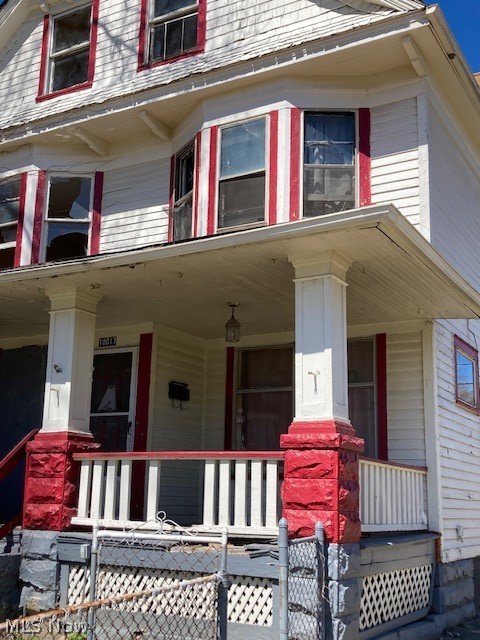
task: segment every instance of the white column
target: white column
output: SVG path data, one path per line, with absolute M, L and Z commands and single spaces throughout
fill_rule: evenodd
M 289 259 L 295 269 L 295 422 L 334 420 L 349 424 L 348 407 L 347 337 L 346 320 L 346 273 L 350 265 L 349 261 L 337 253 L 331 251 L 323 253 L 290 256 Z
M 80 433 L 89 433 L 89 425 L 96 309 L 100 296 L 74 288 L 68 291 L 53 291 L 47 292 L 51 301 L 49 338 L 42 432 L 70 431 Z

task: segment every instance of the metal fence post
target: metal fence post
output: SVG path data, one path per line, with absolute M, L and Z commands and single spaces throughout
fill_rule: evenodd
M 227 636 L 228 601 L 228 592 L 230 584 L 229 582 L 227 568 L 228 546 L 228 532 L 226 528 L 222 532 L 221 553 L 219 563 L 219 582 L 218 587 L 217 610 L 218 615 L 217 622 L 217 640 L 226 640 Z
M 90 581 L 89 598 L 90 602 L 94 602 L 96 599 L 96 584 L 98 561 L 98 535 L 99 527 L 98 523 L 94 523 L 92 533 L 91 561 L 90 564 Z M 87 640 L 94 640 L 95 636 L 95 609 L 89 609 L 88 616 L 88 631 Z
M 278 540 L 279 560 L 278 564 L 279 572 L 279 640 L 288 640 L 288 544 L 288 526 L 286 518 L 282 518 L 279 522 L 279 533 Z
M 317 551 L 318 575 L 317 585 L 318 593 L 318 601 L 320 610 L 319 621 L 320 628 L 319 631 L 319 638 L 325 638 L 326 632 L 326 617 L 325 604 L 323 596 L 326 578 L 326 565 L 324 539 L 324 528 L 322 522 L 317 522 L 315 526 L 315 532 Z

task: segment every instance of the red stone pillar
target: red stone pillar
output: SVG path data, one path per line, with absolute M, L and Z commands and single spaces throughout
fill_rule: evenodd
M 326 541 L 336 543 L 359 542 L 361 525 L 359 517 L 359 455 L 363 449 L 363 440 L 356 437 L 350 425 L 332 421 L 319 422 L 295 422 L 290 426 L 289 433 L 281 437 L 281 445 L 285 452 L 284 482 L 282 491 L 283 505 L 283 515 L 287 520 L 291 537 L 303 537 L 313 535 L 316 522 L 320 521 L 324 525 Z
M 26 473 L 23 518 L 23 528 L 35 530 L 63 531 L 69 528 L 72 516 L 76 513 L 78 490 L 79 471 L 80 465 L 73 460 L 73 453 L 90 451 L 100 447 L 89 434 L 77 434 L 67 431 L 54 433 L 38 433 L 34 440 L 27 445 Z

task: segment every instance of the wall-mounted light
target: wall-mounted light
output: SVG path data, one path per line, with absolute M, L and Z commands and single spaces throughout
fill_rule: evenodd
M 237 319 L 235 318 L 234 314 L 235 308 L 240 304 L 237 302 L 231 302 L 227 305 L 231 307 L 231 316 L 225 325 L 225 342 L 231 343 L 238 342 L 240 338 L 241 326 Z

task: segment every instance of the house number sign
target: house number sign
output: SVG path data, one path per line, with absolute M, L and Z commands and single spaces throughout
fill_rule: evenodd
M 99 339 L 99 347 L 107 347 L 116 346 L 117 342 L 117 338 L 118 337 L 115 336 L 111 337 L 104 337 Z

